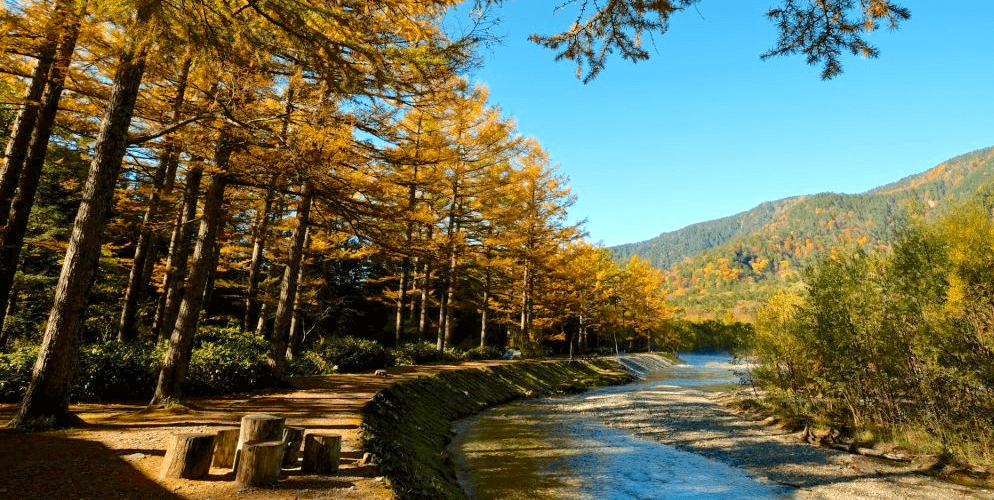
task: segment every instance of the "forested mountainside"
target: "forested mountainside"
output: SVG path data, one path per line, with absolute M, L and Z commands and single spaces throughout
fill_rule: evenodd
M 692 225 L 643 242 L 621 245 L 611 249 L 619 262 L 627 261 L 634 255 L 665 271 L 671 300 L 689 318 L 708 318 L 750 320 L 754 309 L 777 289 L 798 285 L 803 269 L 823 256 L 844 247 L 859 246 L 869 251 L 886 250 L 894 242 L 909 218 L 920 214 L 927 218 L 939 213 L 950 205 L 994 189 L 994 146 L 953 158 L 927 171 L 860 194 L 823 193 L 763 203 L 751 210 L 725 218 Z

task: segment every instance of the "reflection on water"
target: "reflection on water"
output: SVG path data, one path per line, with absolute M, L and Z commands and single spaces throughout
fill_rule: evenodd
M 730 370 L 728 356 L 692 354 L 681 356 L 689 365 L 672 367 L 654 374 L 637 384 L 604 388 L 579 395 L 523 401 L 491 410 L 457 425 L 457 438 L 452 450 L 460 471 L 460 481 L 473 498 L 484 499 L 754 499 L 779 498 L 787 493 L 783 487 L 756 481 L 738 469 L 668 446 L 634 437 L 626 431 L 607 427 L 595 417 L 575 410 L 584 400 L 606 398 L 623 391 L 640 391 L 663 385 L 701 388 L 726 387 L 738 380 Z

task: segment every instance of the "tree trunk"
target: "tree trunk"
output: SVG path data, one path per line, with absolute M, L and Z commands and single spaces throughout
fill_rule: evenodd
M 420 260 L 418 257 L 414 257 L 411 262 L 409 277 L 408 297 L 406 317 L 408 322 L 414 321 L 413 320 L 419 307 L 418 300 L 420 293 L 418 273 L 418 269 L 420 269 Z
M 449 315 L 448 309 L 452 305 L 448 302 L 452 297 L 452 290 L 454 281 L 455 251 L 455 235 L 458 230 L 456 226 L 456 213 L 459 201 L 459 178 L 455 177 L 452 184 L 452 199 L 450 203 L 448 214 L 447 233 L 448 243 L 447 247 L 449 263 L 448 273 L 445 277 L 445 287 L 441 289 L 437 346 L 438 351 L 443 351 L 446 345 L 449 329 L 447 321 Z
M 274 326 L 271 341 L 271 348 L 266 362 L 278 378 L 282 379 L 285 373 L 287 361 L 286 353 L 289 339 L 289 327 L 293 310 L 293 305 L 297 292 L 298 279 L 313 197 L 313 184 L 307 180 L 302 187 L 300 201 L 297 208 L 297 218 L 287 263 L 285 268 L 274 320 Z
M 400 346 L 405 320 L 405 306 L 407 299 L 407 293 L 412 272 L 411 267 L 411 259 L 409 255 L 404 255 L 402 262 L 402 266 L 396 308 L 395 341 L 395 345 Z M 417 203 L 417 189 L 418 167 L 414 164 L 413 171 L 413 178 L 409 187 L 408 198 L 408 215 L 409 219 L 406 225 L 405 238 L 405 242 L 409 249 L 412 244 L 414 228 L 414 224 L 411 219 Z
M 11 290 L 7 306 L 3 312 L 4 318 L 10 316 L 15 309 L 17 303 L 18 293 L 17 288 L 15 287 L 11 289 Z M 4 350 L 9 342 L 11 334 L 9 330 L 7 329 L 0 328 L 0 351 Z
M 217 271 L 224 233 L 225 226 L 222 220 L 222 224 L 218 229 L 218 233 L 215 238 L 215 245 L 211 257 L 211 261 L 208 268 L 209 272 L 206 284 L 204 288 L 201 309 L 204 315 L 208 315 L 210 306 L 213 296 L 216 283 Z
M 455 297 L 456 275 L 458 259 L 457 250 L 454 246 L 450 251 L 450 260 L 449 264 L 445 305 L 445 317 L 444 340 L 443 347 L 452 345 L 453 304 Z M 459 223 L 456 226 L 456 232 L 459 232 Z
M 177 222 L 172 231 L 160 298 L 156 310 L 152 327 L 152 333 L 160 343 L 166 340 L 169 332 L 168 328 L 174 324 L 179 303 L 182 298 L 189 254 L 189 247 L 192 236 L 193 226 L 192 222 L 196 215 L 197 205 L 203 173 L 199 166 L 190 169 L 187 173 L 182 210 L 177 215 Z
M 446 311 L 447 307 L 448 276 L 442 280 L 446 284 L 445 288 L 440 289 L 439 298 L 439 315 L 436 336 L 436 349 L 440 352 L 444 351 L 445 345 L 445 321 L 447 317 Z
M 46 27 L 45 37 L 37 53 L 37 62 L 19 111 L 15 118 L 9 138 L 6 145 L 3 164 L 0 170 L 0 224 L 5 224 L 9 215 L 12 201 L 28 151 L 40 109 L 42 96 L 50 79 L 50 72 L 59 42 L 56 37 L 63 29 L 63 24 L 69 11 L 69 2 L 62 0 L 56 3 Z
M 488 266 L 485 271 L 485 280 L 481 304 L 481 319 L 480 342 L 480 347 L 482 348 L 486 346 L 486 341 L 489 310 L 489 298 L 492 278 L 490 269 Z
M 181 303 L 158 380 L 156 391 L 150 405 L 162 405 L 179 398 L 182 394 L 181 386 L 185 379 L 189 365 L 193 338 L 196 328 L 215 250 L 215 242 L 224 218 L 223 208 L 224 200 L 224 192 L 228 182 L 226 172 L 228 161 L 234 147 L 233 141 L 223 131 L 215 155 L 215 164 L 218 171 L 210 175 L 210 185 L 205 195 L 203 213 L 198 233 L 197 242 L 193 253 L 186 292 Z
M 70 62 L 75 49 L 81 20 L 80 16 L 74 15 L 66 20 L 65 31 L 59 44 L 54 63 L 50 64 L 50 73 L 44 76 L 49 81 L 41 100 L 41 108 L 37 110 L 34 129 L 31 135 L 26 157 L 14 160 L 22 163 L 16 185 L 16 191 L 9 205 L 4 201 L 0 221 L 0 299 L 0 330 L 4 324 L 12 286 L 27 229 L 29 215 L 32 208 L 42 172 L 52 129 L 54 125 Z
M 129 341 L 135 338 L 135 321 L 139 300 L 147 281 L 146 276 L 147 262 L 151 261 L 150 256 L 156 235 L 152 228 L 162 206 L 162 198 L 171 190 L 174 183 L 171 178 L 175 176 L 179 153 L 175 144 L 170 143 L 165 148 L 160 159 L 159 166 L 152 178 L 153 189 L 142 221 L 131 270 L 118 326 L 117 337 L 118 341 Z M 187 58 L 181 71 L 169 119 L 170 124 L 178 121 L 184 101 L 192 60 Z
M 253 248 L 250 266 L 245 301 L 245 309 L 242 324 L 242 331 L 248 331 L 256 326 L 259 313 L 258 292 L 258 283 L 263 261 L 270 215 L 275 194 L 275 190 L 269 189 L 266 193 L 262 209 L 253 229 Z M 272 182 L 275 183 L 275 176 Z
M 427 329 L 427 320 L 430 280 L 431 268 L 428 259 L 424 260 L 422 277 L 419 310 L 419 321 L 418 326 L 419 330 L 419 339 L 423 340 Z
M 289 339 L 286 354 L 288 360 L 293 360 L 298 351 L 303 338 L 303 326 L 302 322 L 303 314 L 301 302 L 300 284 L 303 282 L 305 273 L 305 266 L 302 261 L 299 267 L 297 282 L 298 282 L 298 290 L 294 297 L 292 318 L 290 323 L 289 332 Z M 305 239 L 304 249 L 305 253 L 309 240 L 309 229 Z
M 266 302 L 263 302 L 260 306 L 260 310 L 258 320 L 255 329 L 255 335 L 267 339 L 271 337 L 270 333 L 271 331 L 271 322 L 269 316 L 270 305 Z
M 530 332 L 531 322 L 531 312 L 530 307 L 531 301 L 529 284 L 531 279 L 529 266 L 526 261 L 523 269 L 521 313 L 520 319 L 521 345 L 515 347 L 522 349 L 526 349 L 526 344 L 530 344 L 531 330 Z
M 17 414 L 9 425 L 19 427 L 43 426 L 56 427 L 78 424 L 79 419 L 68 410 L 68 397 L 73 374 L 83 310 L 97 267 L 103 231 L 112 205 L 115 185 L 127 147 L 128 131 L 145 66 L 145 50 L 129 51 L 122 55 L 114 77 L 108 104 L 94 148 L 94 156 L 91 162 L 57 287 L 31 382 Z M 150 13 L 140 8 L 138 24 L 144 24 Z
M 410 271 L 410 258 L 405 256 L 402 261 L 402 267 L 398 287 L 398 295 L 395 304 L 395 337 L 394 342 L 395 346 L 399 346 L 402 339 L 402 334 L 404 327 L 407 297 L 409 275 Z

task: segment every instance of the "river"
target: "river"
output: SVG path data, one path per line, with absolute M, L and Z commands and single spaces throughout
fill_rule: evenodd
M 663 389 L 685 388 L 705 391 L 727 389 L 738 381 L 727 355 L 686 354 L 681 356 L 687 363 L 651 373 L 645 380 L 628 385 L 603 388 L 576 395 L 520 401 L 493 409 L 455 424 L 456 436 L 450 449 L 457 466 L 460 482 L 472 499 L 613 499 L 759 499 L 786 498 L 794 488 L 758 480 L 741 470 L 718 461 L 637 436 L 653 430 L 640 428 L 644 419 L 632 403 Z

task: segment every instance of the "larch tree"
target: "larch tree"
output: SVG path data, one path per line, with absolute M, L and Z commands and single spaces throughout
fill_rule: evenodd
M 821 66 L 823 80 L 832 78 L 842 73 L 841 57 L 846 53 L 867 58 L 877 58 L 880 51 L 866 40 L 867 35 L 879 29 L 882 23 L 894 30 L 911 16 L 909 9 L 889 0 L 778 0 L 774 6 L 768 8 L 766 16 L 778 31 L 778 39 L 774 47 L 762 54 L 762 58 L 802 54 L 808 64 Z M 584 0 L 567 0 L 556 8 L 575 14 L 575 21 L 560 33 L 530 35 L 530 40 L 555 52 L 555 60 L 569 60 L 576 63 L 576 75 L 588 83 L 604 69 L 613 53 L 633 62 L 650 59 L 650 53 L 644 38 L 667 33 L 674 15 L 708 2 L 701 0 L 666 0 L 662 1 L 618 0 L 603 2 L 591 2 Z M 478 5 L 502 4 L 504 0 L 475 0 Z
M 33 103 L 26 104 L 18 114 L 7 149 L 1 177 L 3 184 L 0 188 L 0 329 L 2 331 L 28 222 L 63 92 L 71 61 L 76 48 L 80 25 L 83 21 L 83 8 L 62 2 L 56 5 L 50 23 L 58 23 L 48 28 L 61 34 L 55 42 L 55 54 L 47 55 L 47 46 L 55 35 L 49 31 L 43 38 L 45 46 L 38 50 L 46 53 L 40 55 L 35 72 L 35 78 L 40 68 L 47 67 L 49 72 L 42 78 L 43 88 L 38 107 Z M 20 134 L 30 125 L 30 135 L 25 151 L 21 149 Z M 29 90 L 29 97 L 37 85 L 33 77 Z M 4 334 L 0 331 L 0 348 L 5 344 Z M 15 189 L 11 192 L 8 184 L 12 184 Z
M 125 5 L 120 11 L 134 14 L 130 19 L 118 16 L 122 36 L 116 71 L 110 80 L 111 90 L 100 129 L 93 147 L 93 157 L 83 192 L 83 201 L 75 222 L 31 384 L 11 425 L 17 427 L 60 427 L 78 422 L 68 409 L 68 397 L 82 315 L 97 264 L 101 242 L 122 161 L 130 140 L 128 134 L 149 53 L 174 47 L 201 47 L 225 57 L 235 51 L 229 50 L 235 43 L 303 65 L 339 92 L 349 95 L 388 95 L 397 75 L 432 74 L 465 56 L 467 44 L 447 42 L 437 28 L 437 17 L 453 3 L 449 1 L 413 2 L 398 0 L 380 3 L 372 10 L 367 3 L 350 6 L 297 2 L 250 4 L 244 8 L 221 4 L 169 5 L 158 3 L 140 3 L 132 9 Z

